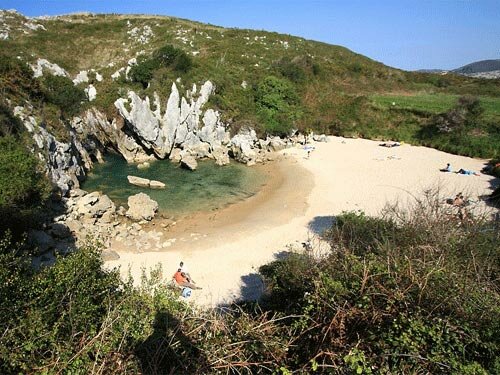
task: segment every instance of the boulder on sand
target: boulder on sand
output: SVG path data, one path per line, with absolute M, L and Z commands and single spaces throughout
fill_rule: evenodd
M 128 203 L 129 208 L 125 215 L 135 221 L 148 220 L 148 221 L 152 220 L 156 213 L 158 209 L 158 203 L 150 198 L 147 194 L 141 193 L 128 197 Z

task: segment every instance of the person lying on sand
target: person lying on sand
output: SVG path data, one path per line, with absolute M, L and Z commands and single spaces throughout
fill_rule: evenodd
M 481 176 L 476 172 L 471 170 L 467 170 L 460 168 L 462 169 L 460 169 L 455 173 L 461 174 L 468 175 Z
M 193 284 L 195 283 L 190 282 L 189 279 L 184 272 L 182 272 L 180 268 L 179 268 L 172 278 L 178 285 L 183 287 L 187 287 L 191 289 L 203 289 Z
M 387 143 L 384 142 L 384 143 L 379 144 L 379 146 L 391 148 L 393 147 L 397 147 L 401 145 L 400 144 L 399 142 Z

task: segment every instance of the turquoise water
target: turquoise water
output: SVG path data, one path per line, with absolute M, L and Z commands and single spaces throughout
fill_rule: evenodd
M 107 154 L 104 164 L 96 164 L 81 187 L 86 191 L 100 191 L 111 198 L 117 206 L 122 205 L 127 208 L 127 198 L 142 191 L 159 203 L 159 209 L 162 213 L 185 214 L 192 212 L 212 210 L 254 195 L 265 182 L 265 174 L 256 168 L 251 168 L 235 162 L 221 168 L 211 161 L 199 161 L 197 171 L 190 171 L 172 163 L 167 160 L 152 161 L 149 169 L 138 169 L 136 164 L 129 164 L 121 157 L 115 154 Z M 127 175 L 131 175 L 160 181 L 166 184 L 166 189 L 153 189 L 134 186 L 128 182 Z

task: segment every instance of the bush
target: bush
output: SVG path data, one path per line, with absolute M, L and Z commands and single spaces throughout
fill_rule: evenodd
M 19 140 L 11 136 L 0 137 L 0 207 L 4 208 L 9 207 L 25 208 L 37 205 L 45 195 L 48 189 L 48 185 L 47 181 L 39 169 L 39 163 L 35 156 L 25 148 Z
M 193 64 L 191 57 L 182 50 L 171 45 L 167 45 L 153 52 L 152 57 L 144 58 L 131 68 L 129 75 L 132 81 L 141 83 L 145 89 L 153 78 L 155 71 L 161 68 L 170 68 L 177 72 L 186 73 L 192 68 Z
M 172 67 L 175 71 L 184 72 L 184 73 L 190 70 L 193 64 L 192 62 L 192 58 L 188 55 L 182 50 L 171 45 L 166 45 L 153 53 L 153 58 L 158 61 L 158 65 L 165 67 Z
M 159 66 L 157 60 L 153 59 L 145 59 L 140 61 L 130 69 L 129 76 L 132 81 L 137 82 L 142 84 L 145 89 L 153 77 L 154 72 Z
M 292 325 L 295 329 L 294 347 L 289 350 L 287 363 L 294 363 L 293 368 L 306 372 L 322 369 L 338 373 L 494 373 L 499 370 L 500 340 L 497 333 L 500 328 L 500 296 L 498 280 L 500 257 L 498 250 L 499 233 L 493 229 L 495 224 L 481 220 L 462 222 L 439 203 L 439 199 L 430 197 L 417 203 L 411 211 L 402 211 L 396 208 L 387 209 L 384 219 L 369 218 L 359 213 L 348 213 L 340 216 L 328 236 L 332 249 L 331 254 L 319 260 L 310 256 L 298 265 L 296 256 L 262 267 L 270 293 L 265 300 L 269 309 L 279 306 L 283 313 L 301 315 Z M 308 280 L 298 284 L 294 280 Z M 289 270 L 292 274 L 280 270 Z
M 300 117 L 301 113 L 299 105 L 299 98 L 294 87 L 288 80 L 279 78 L 272 76 L 268 76 L 261 81 L 257 86 L 255 90 L 255 100 L 258 112 L 264 124 L 264 129 L 267 133 L 281 135 L 286 135 L 293 127 L 296 120 Z
M 84 91 L 74 85 L 68 77 L 48 75 L 43 78 L 43 84 L 44 94 L 48 102 L 58 106 L 63 115 L 70 116 L 77 114 L 80 109 L 82 103 L 86 98 Z

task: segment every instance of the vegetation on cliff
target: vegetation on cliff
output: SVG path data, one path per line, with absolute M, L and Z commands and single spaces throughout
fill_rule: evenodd
M 0 75 L 10 70 L 9 77 L 22 77 L 18 80 L 8 80 L 6 87 L 15 104 L 24 104 L 25 99 L 36 96 L 41 80 L 25 79 L 30 73 L 25 63 L 34 64 L 37 58 L 44 58 L 61 66 L 73 77 L 80 71 L 95 69 L 104 79 L 98 80 L 95 73 L 89 73 L 89 81 L 97 90 L 97 99 L 80 107 L 80 111 L 93 105 L 110 116 L 117 116 L 113 102 L 130 90 L 152 97 L 154 91 L 165 99 L 170 92 L 171 83 L 179 78 L 178 86 L 182 93 L 208 79 L 215 83 L 217 90 L 209 104 L 220 110 L 224 120 L 236 131 L 243 125 L 253 126 L 262 135 L 269 133 L 280 134 L 294 128 L 338 135 L 391 139 L 436 147 L 446 151 L 473 156 L 497 157 L 500 146 L 498 126 L 500 119 L 500 86 L 498 80 L 484 80 L 459 76 L 406 72 L 391 68 L 341 47 L 270 32 L 239 29 L 228 29 L 169 17 L 104 15 L 73 15 L 36 21 L 45 28 L 25 33 L 16 31 L 14 24 L 24 22 L 21 15 L 11 14 L 12 32 L 8 40 L 0 42 L 0 50 L 8 57 L 0 68 Z M 422 131 L 432 125 L 436 115 L 451 111 L 459 98 L 467 95 L 476 97 L 483 112 L 461 135 Z M 271 81 L 275 90 L 287 89 L 268 101 L 262 91 Z M 56 123 L 53 112 L 48 108 L 47 122 Z M 121 69 L 121 74 L 115 80 L 110 76 Z M 130 69 L 127 80 L 125 74 L 128 65 Z M 78 87 L 83 88 L 86 83 L 79 83 Z M 129 62 L 136 58 L 137 65 Z

